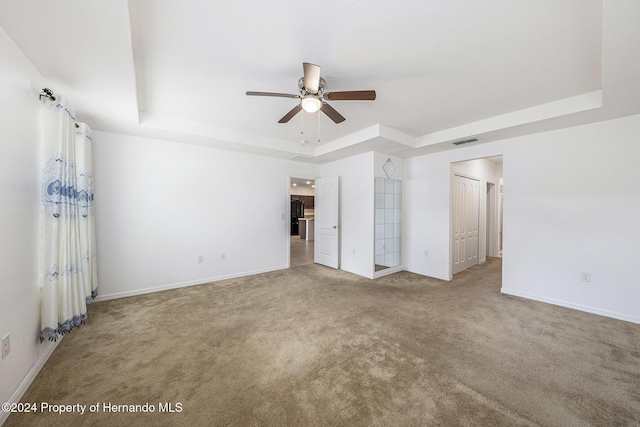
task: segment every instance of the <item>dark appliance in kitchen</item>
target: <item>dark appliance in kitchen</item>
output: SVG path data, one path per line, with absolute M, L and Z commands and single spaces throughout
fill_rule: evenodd
M 299 218 L 304 218 L 304 202 L 297 200 L 291 200 L 291 235 L 299 235 Z

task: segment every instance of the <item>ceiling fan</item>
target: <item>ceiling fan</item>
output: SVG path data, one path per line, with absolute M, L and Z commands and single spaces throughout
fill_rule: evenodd
M 346 119 L 332 107 L 324 101 L 329 100 L 333 101 L 346 100 L 375 100 L 376 96 L 376 92 L 372 90 L 328 92 L 324 92 L 326 82 L 320 75 L 321 66 L 304 62 L 303 67 L 304 76 L 298 80 L 299 95 L 280 93 L 247 91 L 245 95 L 254 96 L 261 96 L 282 97 L 298 99 L 301 102 L 281 118 L 278 123 L 286 123 L 299 112 L 303 109 L 310 113 L 321 111 L 337 124 L 342 122 Z

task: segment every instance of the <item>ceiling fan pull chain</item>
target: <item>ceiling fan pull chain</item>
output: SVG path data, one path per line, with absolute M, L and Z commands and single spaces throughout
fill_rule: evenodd
M 305 138 L 304 131 L 304 111 L 302 111 L 301 118 L 301 125 L 300 138 L 299 143 L 302 145 L 304 145 L 308 142 Z
M 317 142 L 319 143 L 321 139 L 320 138 L 320 116 L 319 112 L 315 115 L 317 115 Z

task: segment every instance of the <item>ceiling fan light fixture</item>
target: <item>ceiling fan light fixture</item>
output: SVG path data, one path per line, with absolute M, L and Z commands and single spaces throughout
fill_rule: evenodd
M 300 105 L 306 112 L 310 113 L 314 113 L 318 111 L 322 106 L 322 102 L 317 95 L 307 95 L 302 97 Z

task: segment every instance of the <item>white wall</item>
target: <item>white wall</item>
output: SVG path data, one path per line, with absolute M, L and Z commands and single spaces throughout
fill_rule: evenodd
M 374 168 L 373 172 L 375 177 L 383 178 L 387 178 L 387 174 L 385 172 L 383 168 L 384 164 L 389 160 L 394 164 L 395 171 L 389 179 L 393 179 L 402 181 L 404 177 L 404 159 L 394 156 L 378 152 L 374 152 Z
M 0 28 L 0 157 L 3 161 L 0 170 L 0 194 L 2 198 L 2 207 L 0 211 L 0 338 L 10 334 L 11 352 L 4 360 L 0 360 L 0 403 L 18 400 L 55 346 L 51 342 L 39 343 L 40 318 L 39 313 L 39 270 L 40 152 L 41 104 L 37 96 L 44 84 L 40 75 L 8 37 Z M 0 425 L 9 414 L 0 411 Z
M 110 298 L 286 268 L 288 264 L 290 224 L 289 215 L 289 175 L 317 175 L 319 166 L 205 147 L 103 132 L 94 132 L 95 179 L 99 285 L 100 299 Z M 204 263 L 197 263 L 198 255 L 203 255 Z
M 640 217 L 640 169 L 637 162 L 640 157 L 640 115 L 517 139 L 509 148 L 504 165 L 504 249 L 503 292 L 569 306 L 640 323 L 640 271 L 637 267 L 639 233 L 637 224 Z M 580 272 L 591 272 L 591 283 L 580 282 Z
M 341 176 L 340 213 L 341 227 L 340 232 L 341 238 L 340 249 L 341 269 L 367 277 L 372 278 L 374 267 L 374 153 L 371 152 L 328 163 L 321 166 L 321 177 Z
M 639 233 L 635 225 L 640 215 L 640 171 L 636 164 L 640 154 L 640 115 L 463 148 L 409 159 L 405 163 L 406 208 L 405 213 L 405 265 L 408 270 L 448 280 L 449 270 L 450 162 L 504 154 L 504 231 L 503 292 L 522 296 L 640 323 L 640 271 L 635 266 Z M 591 283 L 580 282 L 581 271 L 591 272 Z M 424 250 L 429 250 L 429 257 L 424 256 Z

